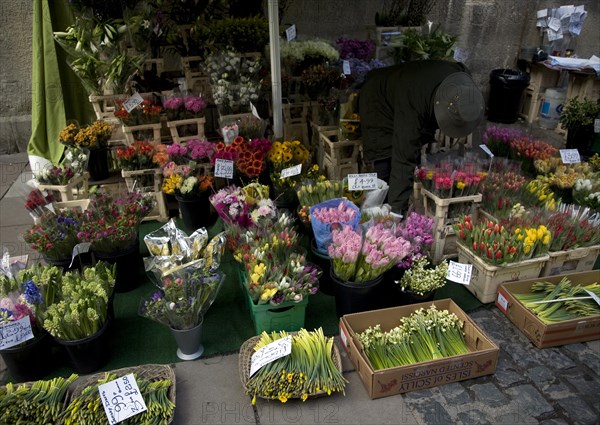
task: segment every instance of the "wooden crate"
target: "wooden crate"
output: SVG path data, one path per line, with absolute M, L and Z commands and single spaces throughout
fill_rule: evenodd
M 204 126 L 206 121 L 204 117 L 198 117 L 200 118 L 195 118 L 173 121 L 167 121 L 167 126 L 170 130 L 170 134 L 174 143 L 179 143 L 194 139 L 205 140 L 205 131 Z M 184 136 L 179 134 L 180 128 L 183 126 L 190 126 L 192 125 L 196 125 L 196 133 L 191 135 Z
M 85 171 L 82 175 L 73 177 L 67 185 L 53 185 L 39 184 L 38 189 L 42 191 L 52 192 L 55 196 L 56 200 L 61 202 L 85 199 L 89 198 L 89 173 Z
M 358 173 L 359 169 L 358 165 L 359 159 L 361 140 L 356 140 L 334 141 L 333 136 L 337 136 L 338 132 L 337 126 L 334 130 L 330 130 L 319 133 L 320 148 L 323 154 L 323 168 L 329 179 L 342 180 L 347 174 L 354 173 Z
M 157 169 L 134 170 L 121 170 L 122 175 L 129 191 L 139 190 L 144 193 L 149 193 L 156 199 L 156 204 L 154 208 L 144 219 L 144 221 L 157 220 L 157 221 L 166 222 L 169 217 L 168 209 L 167 209 L 165 197 L 162 191 L 162 169 L 156 168 Z M 152 182 L 148 185 L 139 186 L 138 181 L 145 176 L 149 177 Z
M 323 168 L 323 159 L 324 155 L 323 150 L 323 146 L 320 142 L 320 133 L 334 134 L 337 129 L 337 126 L 326 126 L 318 125 L 317 121 L 311 120 L 310 125 L 312 130 L 310 142 L 310 147 L 314 162 L 317 163 L 320 168 Z
M 282 105 L 283 113 L 283 134 L 284 140 L 300 140 L 308 149 L 310 146 L 308 131 L 308 115 L 310 108 L 310 102 L 301 102 L 299 103 L 290 103 Z
M 140 131 L 148 130 L 152 131 L 153 136 L 151 141 L 155 143 L 161 143 L 162 136 L 161 135 L 162 123 L 156 123 L 154 124 L 146 124 L 134 126 L 127 126 L 123 125 L 122 127 L 125 138 L 125 144 L 132 145 L 136 140 L 140 140 L 135 137 L 135 132 Z

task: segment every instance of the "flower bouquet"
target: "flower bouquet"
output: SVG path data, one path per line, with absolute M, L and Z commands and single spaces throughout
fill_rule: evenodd
M 327 180 L 324 176 L 320 176 L 315 180 L 308 179 L 296 186 L 296 193 L 299 201 L 298 216 L 302 223 L 310 226 L 310 207 L 319 203 L 336 198 L 341 198 L 344 190 L 342 182 L 337 181 Z
M 246 195 L 242 188 L 235 186 L 227 186 L 210 196 L 209 200 L 222 220 L 227 223 L 236 223 L 246 228 L 250 222 L 249 211 L 249 205 L 246 200 Z
M 198 118 L 204 116 L 204 111 L 207 106 L 207 102 L 200 96 L 188 95 L 186 96 L 178 96 L 172 97 L 163 103 L 163 107 L 169 121 L 173 121 L 184 120 L 192 118 Z
M 53 211 L 52 202 L 54 202 L 54 198 L 52 194 L 48 193 L 45 191 L 41 191 L 37 188 L 33 188 L 28 193 L 24 204 L 26 209 L 34 219 L 34 220 L 38 219 L 46 213 L 46 211 Z
M 375 280 L 393 267 L 409 254 L 411 247 L 409 242 L 400 237 L 396 237 L 390 229 L 381 224 L 377 224 L 370 227 L 363 236 L 348 225 L 344 225 L 339 229 L 332 230 L 332 241 L 328 248 L 328 253 L 332 262 L 332 271 L 341 281 L 356 282 L 367 282 Z
M 433 297 L 434 290 L 441 288 L 445 285 L 448 272 L 448 262 L 444 261 L 432 268 L 429 267 L 430 264 L 428 258 L 423 256 L 415 259 L 411 267 L 404 274 L 399 283 L 400 288 L 404 292 L 409 292 L 421 297 Z
M 216 152 L 216 146 L 215 144 L 205 140 L 192 139 L 183 144 L 179 144 L 175 143 L 168 146 L 166 152 L 170 160 L 179 165 L 188 165 L 192 166 L 197 163 L 209 163 Z
M 509 157 L 511 150 L 511 143 L 515 140 L 523 137 L 523 133 L 519 129 L 507 127 L 497 127 L 493 126 L 485 130 L 483 137 L 483 142 L 495 156 L 502 157 Z
M 45 212 L 34 225 L 23 234 L 23 240 L 30 245 L 31 248 L 43 255 L 46 261 L 57 261 L 70 260 L 72 255 L 73 248 L 79 241 L 77 236 L 80 229 L 83 217 L 83 213 L 76 210 L 68 209 L 52 213 L 49 211 Z
M 600 180 L 595 176 L 591 178 L 583 178 L 577 179 L 573 187 L 573 199 L 576 204 L 581 206 L 590 208 L 590 210 L 597 213 L 600 212 Z
M 303 85 L 307 95 L 313 100 L 317 100 L 319 96 L 326 95 L 331 88 L 338 88 L 341 83 L 341 74 L 337 68 L 331 67 L 321 64 L 313 65 L 303 70 L 300 76 L 300 80 Z
M 190 167 L 185 165 L 177 166 L 174 162 L 170 162 L 165 167 L 163 171 L 164 176 L 165 176 L 162 189 L 164 193 L 175 196 L 179 198 L 199 198 L 207 193 L 213 186 L 213 177 L 209 175 L 202 175 L 196 176 L 194 170 Z
M 169 159 L 168 149 L 165 145 L 152 143 L 145 141 L 136 141 L 130 146 L 117 148 L 116 154 L 120 169 L 128 171 L 135 170 L 142 170 L 160 167 L 163 167 Z
M 350 225 L 354 231 L 359 226 L 360 220 L 360 211 L 358 207 L 346 199 L 341 198 L 337 198 L 319 203 L 310 207 L 310 219 L 315 239 L 316 250 L 325 254 L 332 239 L 332 229 L 334 225 Z
M 310 170 L 308 163 L 310 154 L 308 150 L 299 140 L 294 141 L 274 142 L 267 156 L 270 171 L 271 181 L 275 192 L 274 196 L 284 202 L 292 202 L 296 199 L 295 187 L 306 175 Z M 290 168 L 296 166 L 300 166 L 300 171 L 294 170 L 294 175 L 289 175 Z
M 226 144 L 222 142 L 217 143 L 216 148 L 216 152 L 211 161 L 213 165 L 217 159 L 222 159 L 234 161 L 235 170 L 242 183 L 246 183 L 251 180 L 258 178 L 266 169 L 267 165 L 266 159 L 267 155 L 271 148 L 271 142 L 267 139 L 258 138 L 249 140 L 237 135 L 231 144 Z
M 123 105 L 123 100 L 117 100 L 118 109 L 113 114 L 121 121 L 124 126 L 136 126 L 160 123 L 160 115 L 162 111 L 162 107 L 159 105 L 148 99 L 144 99 L 143 102 L 128 112 Z
M 507 218 L 515 205 L 519 205 L 523 202 L 522 195 L 522 191 L 524 187 L 528 182 L 528 178 L 524 176 L 520 170 L 505 169 L 502 171 L 494 171 L 489 173 L 482 185 L 482 208 L 491 215 L 499 219 Z
M 415 261 L 420 258 L 426 256 L 433 243 L 433 233 L 434 219 L 420 214 L 413 211 L 409 214 L 407 218 L 396 226 L 394 234 L 398 237 L 402 238 L 410 243 L 411 250 L 409 254 L 395 265 L 398 268 L 404 270 L 410 269 Z
M 35 178 L 40 184 L 47 185 L 67 185 L 73 177 L 82 175 L 87 169 L 88 155 L 81 149 L 74 147 L 66 147 L 65 152 L 64 159 L 61 164 L 55 165 L 45 168 L 34 173 Z
M 105 121 L 97 120 L 90 125 L 79 128 L 76 124 L 72 123 L 63 128 L 59 134 L 59 141 L 66 146 L 75 148 L 92 150 L 107 147 L 110 138 L 113 130 L 113 126 Z

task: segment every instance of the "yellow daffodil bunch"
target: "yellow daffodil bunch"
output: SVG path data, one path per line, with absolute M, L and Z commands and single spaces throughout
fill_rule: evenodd
M 551 231 L 544 225 L 540 225 L 536 227 L 526 228 L 516 228 L 514 232 L 517 236 L 517 240 L 522 244 L 522 251 L 526 257 L 535 257 L 547 253 L 549 249 L 551 240 Z

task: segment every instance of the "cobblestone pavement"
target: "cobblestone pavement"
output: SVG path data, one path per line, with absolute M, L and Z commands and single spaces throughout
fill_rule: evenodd
M 419 422 L 426 424 L 545 424 L 600 424 L 600 341 L 571 344 L 554 348 L 537 349 L 494 305 L 487 305 L 470 314 L 487 335 L 500 346 L 500 355 L 495 374 L 479 378 L 408 393 L 403 396 L 407 407 Z

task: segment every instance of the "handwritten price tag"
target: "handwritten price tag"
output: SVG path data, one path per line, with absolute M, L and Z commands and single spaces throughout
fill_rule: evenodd
M 215 177 L 219 177 L 223 178 L 232 179 L 233 175 L 234 164 L 232 160 L 216 159 L 215 162 L 215 171 L 214 173 Z
M 298 175 L 301 173 L 302 164 L 299 164 L 294 166 L 283 169 L 282 168 L 280 180 L 281 179 L 282 179 L 293 176 Z
M 577 149 L 561 149 L 560 152 L 561 158 L 563 163 L 565 164 L 569 164 L 580 163 L 581 159 L 579 153 Z
M 294 40 L 296 37 L 296 27 L 294 23 L 293 25 L 292 25 L 286 29 L 286 37 L 288 42 Z
M 89 252 L 91 247 L 91 243 L 87 242 L 85 243 L 80 243 L 74 246 L 72 252 L 72 257 L 71 262 L 69 267 L 71 267 L 76 257 L 81 254 L 87 253 Z
M 361 174 L 348 174 L 348 188 L 350 191 L 359 190 L 373 190 L 378 188 L 378 184 L 377 173 L 363 173 Z
M 123 102 L 123 106 L 128 113 L 132 111 L 132 110 L 143 102 L 143 99 L 140 94 L 136 92 L 136 93 L 127 99 Z
M 25 315 L 23 318 L 0 325 L 0 350 L 10 348 L 30 339 L 34 338 L 32 331 L 29 315 Z
M 147 407 L 143 399 L 133 374 L 130 374 L 98 386 L 100 397 L 107 417 L 111 425 L 118 423 L 147 410 Z
M 345 75 L 349 75 L 351 74 L 351 70 L 349 61 L 348 60 L 344 60 L 343 63 L 343 72 Z
M 273 342 L 261 348 L 252 355 L 251 362 L 250 376 L 251 376 L 262 367 L 267 364 L 290 354 L 291 350 L 292 336 L 290 335 Z
M 472 264 L 464 264 L 452 261 L 449 261 L 449 265 L 448 272 L 446 278 L 450 281 L 465 285 L 469 285 L 471 280 L 472 272 Z
M 491 159 L 492 157 L 493 159 L 494 155 L 491 151 L 487 145 L 483 144 L 481 144 L 480 147 Z

